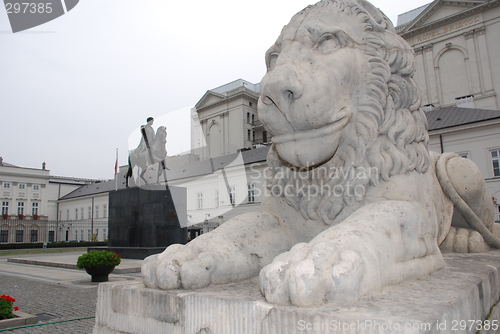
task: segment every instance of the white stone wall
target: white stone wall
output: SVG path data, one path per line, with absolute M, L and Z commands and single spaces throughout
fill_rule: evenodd
M 468 8 L 451 7 L 444 5 L 436 13 L 418 25 L 425 25 L 443 19 L 439 24 L 435 24 L 426 29 L 419 30 L 417 34 L 407 37 L 403 35 L 416 52 L 417 67 L 415 79 L 421 91 L 423 105 L 432 104 L 437 107 L 455 106 L 455 98 L 468 95 L 474 95 L 474 108 L 498 110 L 500 106 L 500 65 L 496 60 L 500 55 L 500 44 L 498 38 L 500 31 L 500 7 L 495 7 L 484 12 L 471 13 L 467 16 L 456 14 Z M 455 19 L 450 17 L 455 14 Z

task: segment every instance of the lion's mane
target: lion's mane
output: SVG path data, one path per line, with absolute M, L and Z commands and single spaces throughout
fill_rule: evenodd
M 356 19 L 358 23 L 364 26 L 364 44 L 356 46 L 363 48 L 371 67 L 370 76 L 363 95 L 359 97 L 357 115 L 353 117 L 354 125 L 346 128 L 336 153 L 329 161 L 320 166 L 297 169 L 282 162 L 273 144 L 268 155 L 267 186 L 271 196 L 281 196 L 307 219 L 320 220 L 331 225 L 344 208 L 364 198 L 365 192 L 354 192 L 353 189 L 366 189 L 387 181 L 390 177 L 413 171 L 423 173 L 428 169 L 429 163 L 427 123 L 426 116 L 420 108 L 420 100 L 417 87 L 412 78 L 415 68 L 415 58 L 412 48 L 396 32 L 390 20 L 380 11 L 364 0 L 324 0 L 313 6 L 309 6 L 297 15 L 305 15 L 314 8 L 332 6 L 337 10 Z

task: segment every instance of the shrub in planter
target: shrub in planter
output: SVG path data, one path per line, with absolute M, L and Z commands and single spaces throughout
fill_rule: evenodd
M 92 282 L 101 282 L 108 281 L 108 275 L 113 271 L 114 267 L 120 264 L 121 260 L 119 256 L 115 253 L 111 251 L 103 250 L 93 250 L 89 252 L 80 256 L 77 261 L 77 267 L 86 270 L 88 274 L 92 276 Z
M 115 253 L 110 251 L 104 250 L 92 250 L 87 253 L 80 256 L 77 261 L 77 267 L 81 269 L 91 268 L 108 267 L 114 267 L 120 264 L 121 258 Z
M 0 298 L 0 320 L 9 319 L 14 317 L 13 312 L 15 310 L 19 310 L 19 308 L 18 307 L 14 307 L 13 304 L 16 300 L 13 298 L 9 296 L 5 295 L 1 295 Z

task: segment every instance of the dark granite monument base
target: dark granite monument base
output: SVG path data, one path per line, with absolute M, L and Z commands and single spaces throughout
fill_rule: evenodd
M 87 251 L 96 250 L 108 250 L 113 251 L 118 253 L 121 258 L 132 259 L 138 259 L 142 260 L 151 255 L 157 254 L 163 252 L 166 247 L 108 247 L 89 247 Z
M 187 217 L 186 188 L 170 187 L 162 185 L 149 185 L 122 189 L 109 192 L 109 239 L 107 249 L 118 251 L 122 258 L 143 259 L 150 255 L 159 253 L 172 244 L 187 244 Z M 98 247 L 88 249 L 98 249 Z

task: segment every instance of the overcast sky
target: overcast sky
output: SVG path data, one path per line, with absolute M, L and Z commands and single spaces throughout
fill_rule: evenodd
M 107 179 L 112 178 L 116 148 L 119 148 L 119 165 L 126 165 L 129 146 L 129 136 L 151 115 L 164 123 L 155 122 L 154 126 L 166 125 L 168 129 L 168 155 L 189 150 L 189 108 L 195 105 L 207 90 L 241 78 L 256 84 L 265 73 L 264 54 L 277 38 L 282 28 L 294 14 L 315 1 L 303 0 L 256 0 L 252 1 L 212 0 L 171 1 L 167 0 L 81 0 L 73 10 L 51 22 L 13 35 L 4 6 L 0 10 L 0 153 L 5 162 L 24 167 L 39 168 L 45 160 L 52 175 Z M 372 3 L 386 13 L 394 23 L 397 19 L 397 15 L 430 2 L 429 0 L 373 0 Z M 170 116 L 164 115 L 183 109 Z

